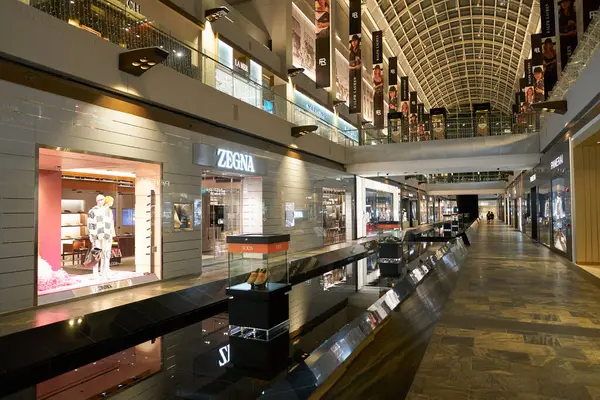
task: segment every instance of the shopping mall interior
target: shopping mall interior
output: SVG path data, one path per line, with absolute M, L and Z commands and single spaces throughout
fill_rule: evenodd
M 1 0 L 0 9 L 0 61 L 0 400 L 105 399 L 537 399 L 600 399 L 600 69 L 600 0 Z

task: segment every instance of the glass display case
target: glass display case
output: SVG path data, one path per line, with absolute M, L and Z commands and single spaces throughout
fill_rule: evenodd
M 288 253 L 290 234 L 277 235 L 261 234 L 243 234 L 228 236 L 226 240 L 228 245 L 228 271 L 229 287 L 241 290 L 272 290 L 275 284 L 289 284 Z

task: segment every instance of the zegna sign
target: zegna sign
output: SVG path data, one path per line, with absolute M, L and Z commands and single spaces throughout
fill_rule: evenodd
M 197 165 L 213 167 L 223 170 L 248 174 L 259 175 L 265 174 L 266 170 L 266 166 L 264 160 L 251 154 L 236 151 L 220 147 L 219 148 L 203 144 L 195 143 L 193 146 L 193 163 Z

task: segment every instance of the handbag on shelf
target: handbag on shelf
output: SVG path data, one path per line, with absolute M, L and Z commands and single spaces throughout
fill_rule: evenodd
M 87 268 L 91 269 L 97 266 L 99 262 L 101 256 L 102 250 L 98 248 L 90 248 L 86 254 L 86 256 L 83 264 L 85 268 Z

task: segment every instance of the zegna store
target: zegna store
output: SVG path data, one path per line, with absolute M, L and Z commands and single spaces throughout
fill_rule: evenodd
M 0 80 L 0 99 L 5 106 L 0 112 L 10 114 L 9 122 L 0 131 L 1 154 L 0 159 L 0 272 L 3 284 L 0 288 L 0 313 L 86 296 L 160 280 L 201 273 L 202 267 L 227 260 L 226 236 L 241 233 L 290 233 L 292 252 L 347 240 L 354 237 L 355 177 L 326 165 L 281 154 L 243 145 L 5 81 Z M 97 267 L 87 267 L 86 256 L 90 249 L 98 249 L 101 256 Z

